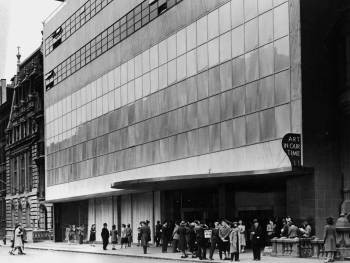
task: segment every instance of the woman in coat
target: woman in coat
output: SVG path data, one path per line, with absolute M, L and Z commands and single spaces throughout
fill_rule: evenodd
M 327 223 L 324 228 L 324 250 L 326 254 L 326 257 L 325 262 L 333 262 L 336 250 L 336 229 L 333 223 L 333 217 L 332 219 L 331 217 L 326 220 Z
M 96 236 L 96 226 L 97 225 L 93 224 L 91 226 L 90 232 L 89 241 L 91 245 L 91 246 L 95 246 Z
M 10 254 L 14 254 L 15 251 L 18 250 L 18 254 L 22 255 L 26 254 L 23 251 L 23 231 L 21 225 L 17 225 L 14 232 L 14 245 L 13 249 Z
M 179 240 L 179 236 L 178 231 L 179 225 L 177 221 L 175 224 L 174 230 L 173 228 L 172 239 L 172 249 L 173 251 L 171 252 L 175 253 L 178 252 Z
M 140 235 L 141 233 L 141 245 L 143 248 L 144 255 L 145 254 L 147 254 L 148 241 L 149 243 L 151 235 L 150 227 L 145 223 L 147 222 L 141 222 Z
M 239 261 L 239 254 L 241 249 L 240 234 L 240 230 L 238 227 L 238 226 L 237 222 L 233 222 L 231 231 L 229 236 L 230 240 L 230 246 L 231 260 L 232 262 L 234 258 L 236 260 L 234 261 Z
M 238 224 L 238 228 L 240 232 L 239 233 L 241 248 L 241 252 L 244 253 L 246 245 L 246 226 L 244 225 L 242 220 L 239 220 Z

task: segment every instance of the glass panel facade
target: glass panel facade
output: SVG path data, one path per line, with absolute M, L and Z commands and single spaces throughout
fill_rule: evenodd
M 47 154 L 49 185 L 58 184 L 87 177 L 101 175 L 202 154 L 219 151 L 282 138 L 285 133 L 290 132 L 290 75 L 288 2 L 278 2 L 271 0 L 232 0 L 167 38 L 140 53 L 76 92 L 48 107 L 46 111 Z M 61 158 L 69 152 L 72 158 Z M 71 172 L 66 173 L 64 169 L 71 166 Z

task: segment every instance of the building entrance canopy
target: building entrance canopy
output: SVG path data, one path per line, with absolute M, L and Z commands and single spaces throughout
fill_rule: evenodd
M 228 183 L 237 183 L 257 179 L 273 179 L 274 177 L 278 178 L 290 176 L 297 176 L 309 174 L 313 172 L 313 168 L 300 167 L 302 168 L 282 168 L 266 170 L 260 170 L 226 173 L 210 173 L 206 174 L 184 175 L 165 177 L 157 177 L 141 179 L 129 180 L 118 182 L 114 182 L 110 187 L 116 189 L 141 190 L 169 190 L 174 189 L 207 187 L 213 185 Z

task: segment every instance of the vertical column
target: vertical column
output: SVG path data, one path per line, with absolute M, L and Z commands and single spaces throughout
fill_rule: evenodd
M 225 218 L 226 216 L 226 189 L 225 185 L 220 185 L 218 188 L 218 195 L 219 205 L 218 210 L 219 214 L 219 218 Z

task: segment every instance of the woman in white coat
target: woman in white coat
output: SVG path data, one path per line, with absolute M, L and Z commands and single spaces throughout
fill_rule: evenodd
M 14 255 L 14 253 L 17 249 L 19 255 L 23 255 L 25 254 L 23 251 L 23 232 L 22 228 L 20 224 L 18 224 L 15 228 L 14 232 L 13 243 L 13 248 L 10 252 L 11 255 Z

